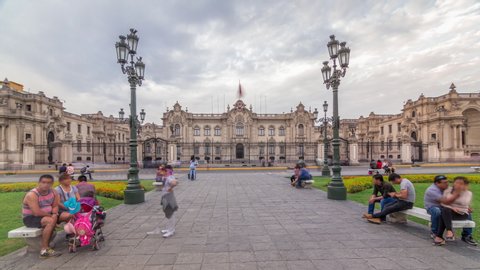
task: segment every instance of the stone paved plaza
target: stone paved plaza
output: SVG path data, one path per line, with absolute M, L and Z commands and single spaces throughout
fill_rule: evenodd
M 233 269 L 447 269 L 480 269 L 480 249 L 467 246 L 459 240 L 444 247 L 432 247 L 427 228 L 411 222 L 407 225 L 379 225 L 367 224 L 360 216 L 365 209 L 357 203 L 327 200 L 325 192 L 313 189 L 298 190 L 289 186 L 289 180 L 280 175 L 263 172 L 255 173 L 202 173 L 198 174 L 198 180 L 193 182 L 182 179 L 176 193 L 180 208 L 177 214 L 178 221 L 175 236 L 166 240 L 158 236 L 147 236 L 146 232 L 153 229 L 156 223 L 163 224 L 165 220 L 160 205 L 160 192 L 148 193 L 146 203 L 139 205 L 121 205 L 110 211 L 105 229 L 106 241 L 100 252 L 81 249 L 74 254 L 67 254 L 62 241 L 56 245 L 65 253 L 61 257 L 42 260 L 35 254 L 12 254 L 0 259 L 0 269 L 136 269 Z M 64 237 L 61 233 L 57 238 Z

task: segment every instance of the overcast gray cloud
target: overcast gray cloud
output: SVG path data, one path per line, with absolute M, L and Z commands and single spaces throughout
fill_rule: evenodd
M 129 88 L 125 77 L 116 63 L 114 45 L 120 34 L 127 34 L 129 28 L 136 28 L 140 37 L 138 52 L 146 64 L 146 81 L 138 90 L 138 107 L 147 109 L 147 120 L 159 123 L 166 106 L 171 108 L 176 100 L 193 112 L 223 111 L 224 101 L 231 105 L 235 100 L 239 79 L 245 89 L 244 102 L 254 105 L 254 111 L 274 113 L 287 112 L 301 101 L 308 107 L 320 107 L 324 100 L 332 101 L 331 91 L 326 90 L 321 79 L 321 63 L 329 57 L 326 47 L 329 34 L 335 34 L 351 48 L 350 68 L 340 87 L 340 112 L 342 118 L 355 118 L 373 111 L 380 113 L 399 113 L 405 100 L 415 99 L 422 93 L 430 97 L 446 93 L 451 82 L 455 83 L 459 92 L 478 92 L 480 88 L 480 2 L 474 0 L 430 1 L 316 1 L 312 0 L 240 1 L 205 0 L 190 1 L 45 1 L 0 0 L 0 75 L 22 84 L 32 92 L 43 91 L 50 96 L 58 96 L 65 101 L 66 110 L 76 113 L 92 113 L 100 110 L 107 114 L 117 115 L 119 108 L 129 108 Z

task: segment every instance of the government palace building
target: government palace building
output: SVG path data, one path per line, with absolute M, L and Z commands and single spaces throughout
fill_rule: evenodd
M 238 164 L 256 166 L 287 163 L 292 164 L 302 159 L 311 164 L 324 158 L 324 144 L 327 148 L 327 159 L 331 160 L 334 151 L 331 146 L 332 128 L 328 123 L 326 127 L 318 120 L 324 113 L 299 103 L 289 113 L 271 114 L 260 114 L 242 100 L 238 99 L 234 104 L 227 106 L 223 113 L 191 113 L 177 102 L 161 116 L 161 125 L 150 123 L 141 124 L 138 136 L 138 161 L 144 166 L 161 162 L 187 162 L 193 156 L 202 163 L 217 164 Z M 480 157 L 480 93 L 458 93 L 453 82 L 443 95 L 436 97 L 427 97 L 422 94 L 417 100 L 408 100 L 399 114 L 388 115 L 371 113 L 367 117 L 361 116 L 357 119 L 344 119 L 340 120 L 341 160 L 342 165 L 352 165 L 372 160 L 388 159 L 395 163 L 426 162 L 443 162 L 478 161 Z M 62 100 L 57 97 L 48 97 L 44 92 L 32 93 L 24 91 L 22 85 L 5 79 L 0 86 L 0 169 L 19 168 L 31 168 L 38 165 L 65 163 L 100 164 L 125 164 L 129 162 L 129 125 L 127 121 L 113 116 L 104 116 L 101 111 L 90 114 L 75 114 L 65 111 Z M 320 108 L 322 104 L 308 104 Z M 324 127 L 328 135 L 324 139 Z

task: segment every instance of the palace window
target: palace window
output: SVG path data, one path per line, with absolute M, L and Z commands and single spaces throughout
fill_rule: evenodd
M 210 145 L 211 144 L 207 143 L 205 145 L 205 151 L 204 149 L 205 155 L 210 155 Z
M 298 127 L 298 135 L 300 136 L 304 136 L 304 126 L 303 124 L 299 124 Z
M 81 142 L 79 139 L 77 142 L 77 152 L 81 152 L 82 151 Z
M 275 128 L 273 127 L 269 127 L 269 136 L 274 136 L 275 134 Z
M 200 147 L 198 146 L 194 146 L 194 155 L 199 155 L 199 154 L 200 150 L 199 152 Z
M 380 131 L 381 135 L 384 135 L 384 127 L 382 125 L 381 129 L 381 133 Z
M 215 155 L 220 155 L 221 153 L 221 147 L 220 146 L 216 146 L 215 149 Z
M 258 136 L 265 136 L 265 128 L 264 127 L 260 127 L 258 131 Z
M 71 130 L 71 123 L 69 122 L 67 122 L 67 131 L 70 132 Z
M 401 123 L 397 123 L 397 131 L 400 132 L 401 132 Z
M 178 136 L 176 137 L 180 136 L 180 126 L 179 124 L 175 124 L 174 131 L 174 136 Z
M 221 128 L 217 126 L 218 127 L 215 127 L 214 131 L 214 135 L 217 136 L 221 136 Z
M 284 145 L 280 145 L 279 150 L 280 150 L 280 154 L 282 155 L 285 154 L 285 146 Z
M 206 136 L 210 136 L 211 135 L 210 128 L 209 126 L 208 126 L 204 128 L 204 135 Z
M 242 123 L 238 123 L 236 126 L 236 133 L 234 133 L 238 136 L 243 136 L 244 134 L 244 127 Z
M 87 126 L 87 135 L 90 135 L 90 126 Z M 118 137 L 119 137 L 120 140 L 120 133 Z
M 285 129 L 283 126 L 279 128 L 279 135 L 281 136 L 285 136 Z
M 390 135 L 392 132 L 392 125 L 390 125 L 388 126 L 389 132 Z
M 90 152 L 91 150 L 91 143 L 92 142 L 88 141 L 87 140 L 86 147 L 87 152 Z
M 268 148 L 269 148 L 269 155 L 275 155 L 275 145 L 274 144 L 270 144 Z
M 78 124 L 77 127 L 77 133 L 81 133 L 81 124 Z
M 200 136 L 200 128 L 199 127 L 195 127 L 194 130 L 194 134 L 192 135 L 196 136 Z

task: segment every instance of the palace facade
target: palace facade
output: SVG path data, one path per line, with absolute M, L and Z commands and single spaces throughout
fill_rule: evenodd
M 278 114 L 262 114 L 256 112 L 242 100 L 238 100 L 222 113 L 191 113 L 177 102 L 172 109 L 164 112 L 160 119 L 162 124 L 146 123 L 141 126 L 138 138 L 138 160 L 145 165 L 158 161 L 188 161 L 192 155 L 202 161 L 210 163 L 242 164 L 291 163 L 301 159 L 311 162 L 324 158 L 324 128 L 322 123 L 315 122 L 319 115 L 318 109 L 306 109 L 301 102 L 291 112 Z M 389 159 L 394 162 L 408 163 L 412 161 L 437 162 L 478 161 L 480 153 L 480 93 L 458 93 L 453 83 L 446 94 L 436 97 L 426 97 L 422 94 L 417 100 L 407 100 L 400 114 L 382 115 L 373 113 L 357 119 L 342 119 L 340 123 L 341 151 L 342 164 L 353 164 L 374 159 Z M 104 116 L 101 111 L 93 114 L 73 114 L 65 111 L 62 101 L 57 97 L 47 97 L 44 92 L 33 93 L 25 92 L 22 85 L 4 79 L 0 89 L 0 168 L 28 168 L 36 165 L 66 162 L 124 164 L 130 161 L 129 148 L 130 129 L 127 121 L 111 116 Z M 333 156 L 331 144 L 332 131 L 330 123 L 327 127 L 327 160 Z

